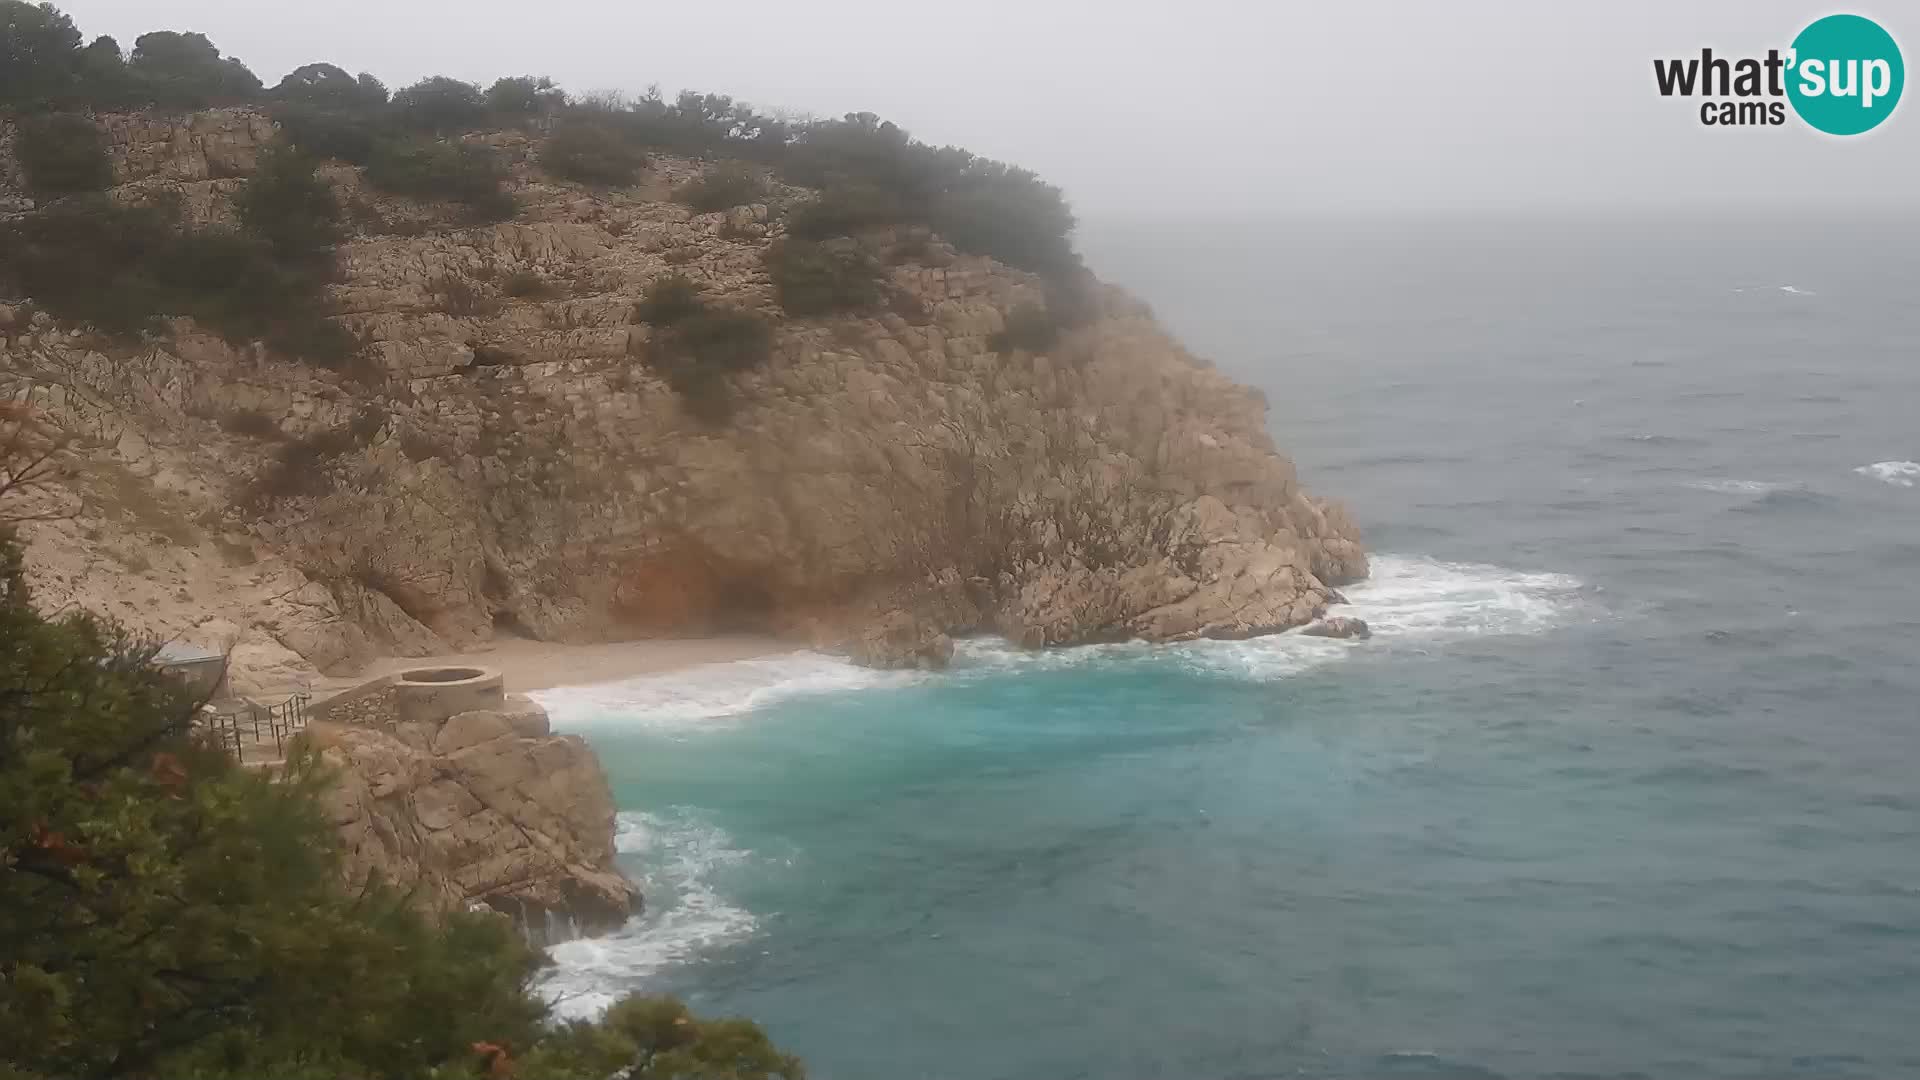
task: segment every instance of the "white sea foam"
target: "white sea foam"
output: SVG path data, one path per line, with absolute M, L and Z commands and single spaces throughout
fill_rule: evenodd
M 1534 633 L 1562 623 L 1585 601 L 1582 583 L 1571 576 L 1405 556 L 1377 555 L 1368 580 L 1343 589 L 1349 603 L 1336 611 L 1366 619 L 1376 636 L 1370 645 L 1287 633 L 1242 641 L 1205 641 L 1159 646 L 1133 642 L 1027 651 L 995 638 L 959 642 L 952 671 L 941 675 L 874 672 L 816 652 L 739 661 L 609 683 L 544 691 L 536 695 L 562 728 L 587 729 L 606 724 L 679 734 L 736 720 L 770 704 L 798 696 L 942 679 L 960 680 L 1092 665 L 1145 662 L 1246 681 L 1274 681 L 1394 643 L 1420 645 L 1476 636 Z M 566 942 L 550 950 L 555 963 L 540 988 L 564 1017 L 594 1016 L 622 994 L 641 988 L 660 970 L 750 938 L 757 929 L 754 915 L 725 896 L 714 877 L 755 857 L 689 809 L 664 813 L 621 812 L 615 845 L 638 875 L 648 908 L 613 936 Z
M 1903 461 L 1883 461 L 1855 468 L 1853 472 L 1896 486 L 1913 488 L 1920 479 L 1920 462 Z
M 1366 619 L 1378 642 L 1422 643 L 1489 634 L 1533 633 L 1563 622 L 1583 599 L 1582 582 L 1565 574 L 1520 572 L 1483 564 L 1453 563 L 1418 557 L 1375 555 L 1369 580 L 1342 589 L 1350 604 L 1333 612 Z M 1200 672 L 1259 681 L 1284 678 L 1355 654 L 1358 643 L 1289 633 L 1236 641 L 1202 641 L 1165 645 L 1132 642 L 1029 651 L 996 638 L 965 640 L 957 645 L 953 678 L 1018 671 L 1046 671 L 1135 660 L 1163 662 Z
M 782 655 L 702 665 L 667 673 L 587 685 L 547 689 L 530 694 L 566 729 L 578 731 L 608 725 L 631 729 L 670 731 L 707 727 L 775 702 L 800 696 L 894 684 L 912 679 L 911 673 L 884 672 L 858 667 L 838 658 L 804 651 Z
M 1563 623 L 1584 600 L 1583 582 L 1573 576 L 1548 572 L 1522 572 L 1484 564 L 1446 562 L 1420 557 L 1382 555 L 1373 559 L 1370 578 L 1343 590 L 1352 606 L 1339 612 L 1365 618 L 1377 637 L 1432 641 L 1482 635 L 1535 633 Z
M 810 652 L 711 664 L 674 672 L 583 686 L 554 688 L 533 693 L 562 730 L 590 732 L 606 727 L 674 734 L 691 733 L 743 720 L 766 706 L 798 697 L 904 685 L 935 679 L 963 679 L 1138 661 L 1164 662 L 1198 671 L 1263 681 L 1280 678 L 1347 656 L 1355 644 L 1293 633 L 1236 641 L 1202 641 L 1159 646 L 1137 641 L 1040 650 L 1022 649 L 995 637 L 959 641 L 952 670 L 945 675 L 873 671 L 832 656 Z M 1447 562 L 1415 556 L 1376 555 L 1369 579 L 1342 589 L 1349 602 L 1335 613 L 1363 617 L 1381 641 L 1432 642 L 1477 635 L 1538 632 L 1562 621 L 1583 598 L 1581 581 L 1563 574 L 1515 571 L 1491 565 Z
M 713 882 L 714 874 L 750 860 L 750 854 L 735 847 L 725 832 L 701 820 L 694 812 L 682 810 L 660 815 L 629 811 L 618 814 L 615 847 L 623 854 L 639 857 L 622 861 L 639 867 L 638 879 L 646 900 L 646 910 L 613 935 L 565 942 L 549 950 L 554 961 L 538 987 L 561 1017 L 591 1017 L 668 965 L 682 963 L 712 949 L 749 939 L 757 926 L 752 914 L 721 896 Z
M 1778 285 L 1778 290 L 1784 293 L 1799 295 L 1811 296 L 1816 294 L 1810 291 L 1800 289 L 1791 284 Z
M 1796 485 L 1783 482 L 1737 479 L 1708 479 L 1687 482 L 1686 486 L 1690 488 L 1724 494 L 1747 495 L 1763 495 L 1791 488 Z

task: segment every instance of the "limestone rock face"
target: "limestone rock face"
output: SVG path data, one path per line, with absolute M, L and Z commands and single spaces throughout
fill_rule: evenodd
M 1009 310 L 1048 297 L 1048 282 L 982 257 L 961 254 L 923 229 L 877 230 L 859 239 L 888 270 L 893 299 L 884 309 L 802 321 L 781 316 L 763 261 L 803 191 L 772 184 L 762 204 L 699 215 L 667 196 L 704 166 L 662 155 L 634 188 L 596 193 L 543 175 L 527 134 L 484 136 L 507 155 L 520 212 L 512 222 L 477 228 L 434 227 L 436 208 L 374 193 L 349 166 L 329 166 L 328 180 L 369 219 L 411 222 L 404 234 L 363 232 L 340 248 L 339 321 L 369 344 L 357 380 L 217 340 L 183 321 L 146 349 L 117 351 L 38 315 L 1 326 L 0 389 L 87 437 L 95 463 L 140 477 L 188 528 L 177 531 L 181 587 L 225 603 L 196 582 L 256 574 L 262 584 L 216 614 L 340 674 L 376 654 L 423 655 L 469 647 L 503 627 L 550 640 L 586 641 L 753 629 L 887 664 L 938 664 L 943 635 L 992 630 L 1035 647 L 1127 638 L 1243 637 L 1307 624 L 1322 614 L 1338 585 L 1368 572 L 1358 532 L 1342 508 L 1308 495 L 1267 433 L 1265 399 L 1188 353 L 1123 291 L 1085 282 L 1089 318 L 1044 353 L 995 347 Z M 777 326 L 771 361 L 731 379 L 735 416 L 719 427 L 700 422 L 644 360 L 651 329 L 632 315 L 649 282 L 669 272 L 695 279 L 707 303 L 762 312 Z M 241 168 L 262 134 L 251 114 L 207 114 L 159 130 L 109 117 L 121 176 L 175 176 L 217 216 L 226 168 Z M 143 587 L 116 553 L 152 530 L 83 497 L 79 528 L 34 541 L 29 567 L 56 597 L 84 577 L 112 598 Z M 255 499 L 283 441 L 355 431 L 351 447 L 315 462 L 314 495 Z M 113 612 L 139 628 L 169 634 L 198 609 L 157 601 Z M 261 571 L 214 564 L 244 542 Z
M 944 669 L 949 665 L 954 649 L 952 639 L 933 622 L 904 611 L 895 611 L 862 630 L 849 644 L 849 654 L 856 662 L 866 666 L 885 669 L 897 668 Z
M 433 723 L 404 722 L 376 699 L 337 720 L 316 721 L 311 732 L 327 762 L 340 768 L 339 780 L 327 793 L 324 806 L 343 838 L 352 882 L 374 874 L 417 895 L 428 908 L 448 910 L 482 904 L 514 918 L 537 936 L 563 932 L 596 933 L 619 927 L 641 905 L 638 891 L 613 866 L 614 807 L 600 764 L 579 737 L 550 735 L 545 713 L 529 701 L 510 698 L 504 710 L 470 710 Z

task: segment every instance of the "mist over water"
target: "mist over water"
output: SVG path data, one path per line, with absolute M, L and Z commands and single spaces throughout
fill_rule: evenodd
M 970 641 L 946 674 L 872 673 L 808 653 L 540 695 L 561 729 L 583 732 L 601 754 L 622 808 L 622 861 L 646 886 L 650 910 L 619 936 L 561 946 L 548 987 L 566 1010 L 587 1011 L 634 987 L 680 992 L 702 1011 L 752 1015 L 827 1080 L 915 1077 L 1882 1077 L 1920 1072 L 1920 803 L 1911 772 L 1920 748 L 1920 433 L 1920 228 L 1895 225 L 1464 222 L 1248 227 L 1088 226 L 1082 244 L 1096 270 L 1140 292 L 1196 350 L 1268 393 L 1276 438 L 1314 492 L 1347 500 L 1376 554 L 1374 579 L 1347 592 L 1378 635 L 1366 644 L 1300 638 L 1026 652 Z

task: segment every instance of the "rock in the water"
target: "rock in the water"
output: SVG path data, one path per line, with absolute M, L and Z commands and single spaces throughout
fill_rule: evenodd
M 446 911 L 484 906 L 515 918 L 536 940 L 613 930 L 640 908 L 640 892 L 614 867 L 615 808 L 600 764 L 580 737 L 546 735 L 546 716 L 526 698 L 507 698 L 503 710 L 473 710 L 426 722 L 404 722 L 374 694 L 339 712 L 343 721 L 315 721 L 310 734 L 340 774 L 323 801 L 345 844 L 350 882 L 357 883 L 374 874 L 408 891 L 427 909 Z
M 1338 616 L 1318 621 L 1299 631 L 1304 635 L 1334 638 L 1366 640 L 1371 637 L 1371 629 L 1364 620 L 1356 617 Z
M 949 665 L 954 649 L 952 639 L 935 624 L 904 611 L 896 611 L 862 633 L 853 641 L 849 649 L 850 657 L 860 665 L 883 669 L 912 668 L 941 671 Z

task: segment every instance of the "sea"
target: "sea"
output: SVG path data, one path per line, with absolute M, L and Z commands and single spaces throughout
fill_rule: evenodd
M 560 944 L 542 986 L 563 1016 L 589 1015 L 630 990 L 679 994 L 703 1014 L 750 1016 L 822 1080 L 1231 1080 L 1377 1077 L 1734 1080 L 1920 1077 L 1920 222 L 1667 218 L 1620 215 L 1575 220 L 1500 216 L 1252 222 L 1089 222 L 1080 235 L 1090 265 L 1143 297 L 1196 352 L 1267 394 L 1273 435 L 1313 492 L 1346 501 L 1373 552 L 1373 577 L 1345 593 L 1376 633 L 1364 643 L 1299 638 L 1024 651 L 992 638 L 963 641 L 948 673 L 881 673 L 807 652 L 539 694 L 560 729 L 585 735 L 606 765 L 618 803 L 620 862 L 646 888 L 647 911 L 615 936 Z

